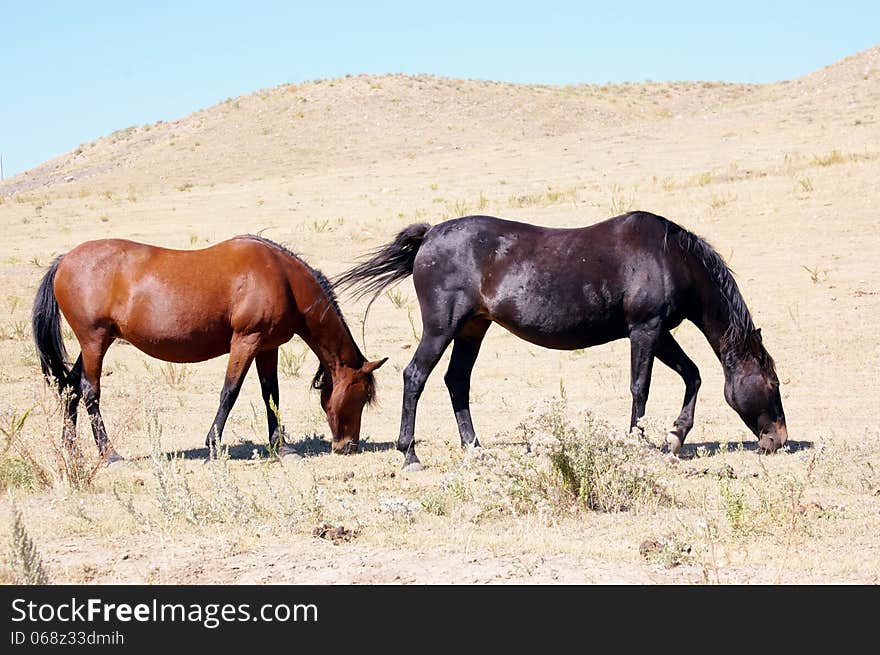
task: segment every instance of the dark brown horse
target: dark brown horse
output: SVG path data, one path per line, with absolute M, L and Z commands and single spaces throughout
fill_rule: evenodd
M 679 373 L 685 384 L 684 404 L 666 441 L 676 455 L 693 425 L 696 398 L 700 383 L 699 371 L 674 339 L 670 331 L 687 318 L 702 331 L 722 364 L 725 377 L 725 399 L 757 437 L 760 448 L 773 452 L 786 442 L 787 432 L 774 362 L 767 352 L 732 275 L 722 258 L 707 242 L 665 218 L 644 212 L 632 212 L 580 229 L 551 229 L 484 216 L 463 217 L 432 226 L 417 223 L 406 228 L 390 243 L 373 253 L 371 258 L 340 276 L 334 286 L 353 289 L 360 294 L 378 292 L 412 274 L 421 310 L 424 335 L 405 372 L 401 427 L 397 447 L 405 456 L 405 468 L 420 468 L 413 443 L 417 402 L 428 377 L 449 344 L 454 344 L 446 380 L 463 446 L 477 443 L 468 405 L 471 372 L 487 329 L 493 321 L 526 340 L 551 349 L 580 349 L 627 337 L 631 344 L 631 429 L 644 414 L 654 357 Z
M 33 307 L 33 332 L 44 376 L 54 379 L 66 401 L 63 440 L 69 447 L 74 441 L 78 402 L 83 399 L 100 453 L 109 462 L 121 459 L 109 442 L 99 408 L 102 361 L 112 341 L 121 337 L 152 357 L 171 362 L 199 362 L 228 353 L 229 358 L 218 411 L 206 438 L 210 458 L 215 452 L 225 424 L 251 363 L 255 361 L 267 412 L 270 449 L 275 453 L 282 446 L 276 411 L 280 399 L 277 371 L 278 348 L 298 334 L 317 356 L 320 364 L 312 383 L 321 393 L 321 402 L 331 428 L 333 452 L 356 452 L 363 409 L 374 397 L 374 372 L 385 360 L 367 361 L 352 338 L 326 278 L 284 247 L 261 237 L 246 235 L 197 251 L 173 250 L 117 239 L 86 242 L 55 260 L 41 282 Z M 70 368 L 61 334 L 59 309 L 79 340 L 81 354 Z

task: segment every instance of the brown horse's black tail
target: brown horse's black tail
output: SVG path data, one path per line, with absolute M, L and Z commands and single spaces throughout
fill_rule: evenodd
M 54 292 L 54 282 L 57 268 L 62 258 L 58 256 L 42 279 L 35 298 L 32 313 L 32 331 L 43 374 L 50 383 L 54 380 L 62 393 L 69 384 L 70 371 L 67 360 L 67 354 L 61 332 L 59 307 Z
M 413 273 L 414 261 L 420 246 L 431 227 L 428 223 L 411 224 L 398 233 L 391 242 L 370 253 L 367 260 L 355 266 L 337 277 L 333 284 L 334 288 L 350 289 L 357 298 L 370 294 L 376 296 L 392 284 L 406 278 Z

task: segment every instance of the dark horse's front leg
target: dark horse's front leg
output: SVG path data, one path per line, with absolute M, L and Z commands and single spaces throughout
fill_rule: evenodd
M 462 447 L 472 446 L 479 447 L 472 421 L 469 404 L 470 381 L 472 372 L 482 341 L 491 322 L 487 320 L 474 320 L 467 324 L 454 339 L 453 348 L 448 369 L 444 379 L 449 392 L 460 435 Z
M 630 430 L 635 428 L 641 430 L 637 423 L 644 415 L 649 393 L 652 369 L 657 343 L 660 333 L 659 326 L 652 322 L 630 328 L 631 358 L 631 382 L 632 408 L 630 424 Z
M 668 433 L 667 441 L 671 453 L 677 455 L 694 423 L 694 414 L 697 394 L 701 384 L 701 380 L 698 368 L 694 363 L 684 352 L 668 331 L 664 331 L 657 344 L 656 355 L 659 360 L 679 374 L 685 383 L 685 395 L 682 408 L 679 417 L 675 420 L 673 430 Z

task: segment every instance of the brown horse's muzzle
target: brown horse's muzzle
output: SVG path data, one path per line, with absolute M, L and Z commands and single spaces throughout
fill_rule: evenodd
M 759 447 L 770 453 L 776 452 L 780 448 L 786 443 L 788 437 L 787 433 L 787 429 L 784 421 L 777 421 L 771 425 L 770 429 L 763 433 L 758 440 Z
M 345 455 L 357 453 L 358 444 L 358 440 L 347 438 L 342 438 L 341 440 L 333 439 L 331 443 L 331 449 L 334 454 L 340 454 Z

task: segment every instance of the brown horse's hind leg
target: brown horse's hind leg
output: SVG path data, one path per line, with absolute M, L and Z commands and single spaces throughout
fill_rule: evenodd
M 206 445 L 208 449 L 208 460 L 217 456 L 217 445 L 220 441 L 229 414 L 239 394 L 243 381 L 250 366 L 256 355 L 258 340 L 258 335 L 250 335 L 243 337 L 235 335 L 232 340 L 224 383 L 221 393 L 218 411 L 206 438 Z
M 278 348 L 268 350 L 256 354 L 255 361 L 267 414 L 269 438 L 269 447 L 270 453 L 279 453 L 279 447 L 283 445 L 282 432 L 279 428 L 279 387 L 277 370 L 278 360 Z
M 76 430 L 78 407 L 81 397 L 82 355 L 80 355 L 71 370 L 66 383 L 62 386 L 62 401 L 64 405 L 64 423 L 62 435 L 62 443 L 69 451 L 74 448 L 76 440 Z
M 476 447 L 480 445 L 475 433 L 472 421 L 469 404 L 470 381 L 472 372 L 482 341 L 491 322 L 486 320 L 469 322 L 454 339 L 451 357 L 448 369 L 444 379 L 449 392 L 460 435 L 462 448 L 471 445 Z
M 103 359 L 113 339 L 105 334 L 100 334 L 88 344 L 83 344 L 81 353 L 82 363 L 81 390 L 82 398 L 89 416 L 95 441 L 102 458 L 109 464 L 123 459 L 114 449 L 107 436 L 105 425 L 100 412 L 100 381 Z
M 693 426 L 696 400 L 701 381 L 698 368 L 694 363 L 684 352 L 667 330 L 661 336 L 657 344 L 656 355 L 659 360 L 679 374 L 685 383 L 685 394 L 681 413 L 674 423 L 674 428 L 667 436 L 667 442 L 672 453 L 678 454 L 687 435 Z

